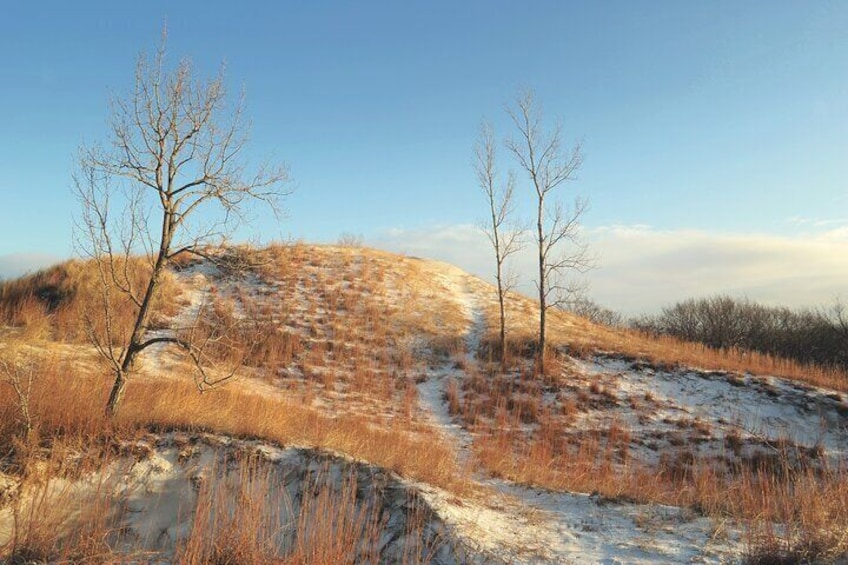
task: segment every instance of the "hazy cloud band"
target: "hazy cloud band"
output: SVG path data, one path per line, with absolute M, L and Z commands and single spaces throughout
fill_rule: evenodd
M 719 234 L 690 230 L 656 230 L 646 226 L 612 226 L 588 230 L 585 235 L 598 258 L 597 267 L 586 276 L 590 285 L 589 294 L 600 303 L 629 314 L 657 311 L 661 307 L 682 299 L 722 293 L 748 298 L 770 304 L 792 306 L 817 306 L 829 304 L 839 295 L 848 294 L 848 262 L 845 258 L 848 232 L 844 229 L 794 236 L 779 236 L 763 234 Z M 491 280 L 491 248 L 482 233 L 473 225 L 438 226 L 428 230 L 390 230 L 369 243 L 388 250 L 451 262 L 487 280 Z M 533 252 L 528 245 L 513 261 L 512 267 L 521 277 L 521 291 L 532 293 Z
M 29 272 L 43 268 L 59 261 L 59 258 L 49 254 L 33 253 L 18 253 L 14 254 L 0 255 L 0 280 L 17 277 Z

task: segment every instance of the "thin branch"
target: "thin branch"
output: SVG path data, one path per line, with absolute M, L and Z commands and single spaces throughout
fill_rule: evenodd
M 209 81 L 194 80 L 189 60 L 181 60 L 173 70 L 166 67 L 166 32 L 151 59 L 141 55 L 136 66 L 134 86 L 126 96 L 114 96 L 110 103 L 110 139 L 105 149 L 97 145 L 80 148 L 75 186 L 82 209 L 77 239 L 84 254 L 96 263 L 100 313 L 83 313 L 90 341 L 101 356 L 108 360 L 116 376 L 109 408 L 113 414 L 136 358 L 154 344 L 169 343 L 180 347 L 198 366 L 204 386 L 222 379 L 212 379 L 203 366 L 203 347 L 179 337 L 149 336 L 151 315 L 160 291 L 162 274 L 176 255 L 187 252 L 202 256 L 217 242 L 222 242 L 246 216 L 248 203 L 267 204 L 278 216 L 280 200 L 287 195 L 288 170 L 284 167 L 271 168 L 261 164 L 251 176 L 242 160 L 248 136 L 243 118 L 243 97 L 232 108 L 227 105 L 223 69 Z M 149 272 L 140 281 L 133 256 L 142 248 L 149 259 Z M 121 326 L 117 319 L 118 305 L 122 313 L 129 304 L 135 318 L 131 328 Z M 207 225 L 195 222 L 201 207 L 215 207 L 218 212 Z M 123 208 L 114 206 L 123 200 Z

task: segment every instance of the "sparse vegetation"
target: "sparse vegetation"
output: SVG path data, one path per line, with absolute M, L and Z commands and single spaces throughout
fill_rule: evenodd
M 80 250 L 96 267 L 97 307 L 83 312 L 87 335 L 115 378 L 106 406 L 108 413 L 116 414 L 129 379 L 136 366 L 136 359 L 153 345 L 175 345 L 195 363 L 198 386 L 211 387 L 232 376 L 216 377 L 207 372 L 203 347 L 182 335 L 147 335 L 154 325 L 153 304 L 162 293 L 162 281 L 170 262 L 183 253 L 212 258 L 220 256 L 209 247 L 227 237 L 251 200 L 262 202 L 277 211 L 289 176 L 285 167 L 260 167 L 253 175 L 246 173 L 243 152 L 247 137 L 240 105 L 228 106 L 222 73 L 209 81 L 198 81 L 192 74 L 191 62 L 184 58 L 173 71 L 165 64 L 165 34 L 153 60 L 140 55 L 136 69 L 134 88 L 128 96 L 111 100 L 110 135 L 106 145 L 81 146 L 74 177 L 75 191 L 81 206 L 78 239 Z M 133 254 L 140 249 L 148 249 L 148 268 L 140 273 L 130 269 Z M 212 222 L 199 229 L 193 217 L 208 208 L 212 208 Z M 133 320 L 129 331 L 115 323 L 115 318 L 129 316 Z
M 565 312 L 552 312 L 546 375 L 534 370 L 536 309 L 530 300 L 509 294 L 506 304 L 514 324 L 508 344 L 511 362 L 505 369 L 490 351 L 498 347 L 498 313 L 495 292 L 480 281 L 455 273 L 479 300 L 480 347 L 469 339 L 469 313 L 452 288 L 433 273 L 453 273 L 450 268 L 360 248 L 294 244 L 233 251 L 239 258 L 238 278 L 224 268 L 198 270 L 196 260 L 182 261 L 170 280 L 173 301 L 159 307 L 165 321 L 202 300 L 207 304 L 190 329 L 205 339 L 220 327 L 238 328 L 205 349 L 215 362 L 244 364 L 242 375 L 232 385 L 200 394 L 192 382 L 176 376 L 191 368 L 186 361 L 161 351 L 157 365 L 140 367 L 118 416 L 110 419 L 101 409 L 110 391 L 98 358 L 82 340 L 54 330 L 57 318 L 39 304 L 37 317 L 8 317 L 0 353 L 9 355 L 11 342 L 31 334 L 28 324 L 47 329 L 16 350 L 33 370 L 26 397 L 30 431 L 26 434 L 19 395 L 0 394 L 0 469 L 22 485 L 7 501 L 41 500 L 40 505 L 19 507 L 15 538 L 0 550 L 8 559 L 85 559 L 108 562 L 128 553 L 105 542 L 118 523 L 101 510 L 110 504 L 108 480 L 84 505 L 70 537 L 54 540 L 64 507 L 39 489 L 45 479 L 100 473 L 125 456 L 145 460 L 150 438 L 168 432 L 203 433 L 319 449 L 340 454 L 445 490 L 460 501 L 487 496 L 471 476 L 476 473 L 559 492 L 595 493 L 600 501 L 674 504 L 698 515 L 742 525 L 749 563 L 845 556 L 848 498 L 845 466 L 820 443 L 809 445 L 786 438 L 769 439 L 738 425 L 701 414 L 673 412 L 661 387 L 650 387 L 651 379 L 696 378 L 780 402 L 788 394 L 806 395 L 811 385 L 760 380 L 756 374 L 781 374 L 811 383 L 845 382 L 844 374 L 762 355 L 724 350 L 597 324 Z M 233 508 L 218 521 L 197 520 L 178 546 L 179 561 L 302 562 L 357 553 L 367 562 L 383 525 L 379 514 L 353 497 L 353 482 L 333 491 L 317 489 L 313 504 L 299 507 L 315 529 L 293 528 L 311 533 L 282 553 L 263 543 L 282 525 L 282 518 L 258 511 L 275 481 L 266 467 L 252 463 L 217 474 L 219 481 L 200 484 L 198 515 L 210 518 L 206 506 Z M 447 368 L 439 393 L 446 414 L 468 436 L 470 450 L 464 451 L 422 412 L 418 387 L 431 382 L 434 366 Z M 56 271 L 6 283 L 0 309 L 11 312 L 29 300 Z M 71 308 L 86 299 L 85 287 L 74 282 L 73 273 L 85 273 L 90 264 L 75 262 L 67 266 L 61 283 L 71 290 L 54 307 Z M 838 415 L 845 385 L 815 398 Z M 626 372 L 643 374 L 645 387 L 619 385 Z M 432 551 L 420 545 L 407 562 L 426 562 Z M 615 371 L 586 372 L 591 363 L 608 363 Z M 684 365 L 713 369 L 711 373 L 686 373 Z M 317 516 L 336 515 L 340 521 L 321 522 Z
M 577 196 L 571 205 L 564 205 L 556 195 L 567 183 L 575 180 L 583 160 L 580 143 L 576 143 L 570 148 L 563 147 L 561 124 L 557 122 L 551 129 L 542 124 L 542 110 L 532 91 L 526 91 L 517 98 L 513 107 L 508 107 L 507 111 L 517 131 L 517 137 L 508 139 L 506 145 L 532 188 L 536 212 L 533 218 L 534 241 L 538 259 L 535 283 L 538 294 L 539 315 L 537 363 L 539 372 L 545 374 L 548 338 L 547 333 L 547 317 L 549 310 L 563 305 L 577 289 L 575 281 L 568 279 L 576 273 L 583 273 L 590 267 L 591 261 L 580 235 L 580 223 L 588 205 L 588 200 Z
M 688 341 L 672 336 L 656 334 L 635 329 L 617 328 L 595 323 L 567 312 L 556 310 L 551 312 L 551 341 L 561 346 L 568 354 L 579 357 L 599 352 L 642 361 L 658 367 L 682 366 L 744 374 L 773 375 L 840 391 L 848 391 L 848 372 L 836 366 L 805 363 L 784 357 L 735 347 L 716 349 L 701 343 Z M 517 354 L 534 353 L 537 342 L 531 317 L 538 314 L 536 306 L 524 297 L 513 296 L 509 303 L 508 314 L 513 317 L 512 334 L 508 348 Z M 486 306 L 487 328 L 491 328 L 496 316 L 493 306 Z M 481 346 L 485 350 L 490 349 L 495 340 L 492 332 L 488 331 Z
M 493 131 L 490 126 L 484 124 L 474 148 L 475 161 L 474 166 L 479 185 L 486 197 L 488 205 L 488 219 L 481 227 L 492 246 L 495 257 L 495 278 L 497 291 L 499 314 L 499 345 L 501 366 L 506 369 L 509 357 L 506 345 L 506 332 L 507 325 L 505 303 L 507 293 L 515 286 L 516 278 L 507 272 L 506 260 L 519 251 L 522 245 L 521 232 L 515 224 L 513 217 L 515 204 L 514 197 L 515 178 L 511 171 L 503 183 L 499 178 L 499 173 L 496 167 L 496 143 Z
M 735 299 L 728 296 L 717 296 L 709 298 L 687 300 L 665 308 L 660 315 L 644 317 L 634 322 L 634 327 L 654 335 L 665 335 L 692 342 L 702 343 L 712 349 L 752 351 L 785 359 L 791 359 L 806 365 L 848 367 L 848 351 L 845 346 L 848 336 L 841 305 L 837 303 L 833 308 L 814 310 L 792 310 L 787 308 L 767 307 L 745 299 Z

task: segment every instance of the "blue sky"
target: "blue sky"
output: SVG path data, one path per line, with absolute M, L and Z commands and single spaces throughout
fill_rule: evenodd
M 480 249 L 469 242 L 462 258 L 449 253 L 461 240 L 443 240 L 482 217 L 483 205 L 471 168 L 471 147 L 482 118 L 492 121 L 499 136 L 509 133 L 503 106 L 523 87 L 533 87 L 551 122 L 559 116 L 567 139 L 583 139 L 586 160 L 578 182 L 569 186 L 592 201 L 584 223 L 599 249 L 598 288 L 622 265 L 603 261 L 637 230 L 657 238 L 713 237 L 736 242 L 733 251 L 766 237 L 777 244 L 773 262 L 790 265 L 794 256 L 780 256 L 781 241 L 830 245 L 848 214 L 848 2 L 757 1 L 649 2 L 578 2 L 190 2 L 18 2 L 5 6 L 0 25 L 0 195 L 0 266 L 15 263 L 16 257 L 71 256 L 72 215 L 77 205 L 70 192 L 74 153 L 81 142 L 105 141 L 108 95 L 128 90 L 139 50 L 153 51 L 166 21 L 172 60 L 187 55 L 200 75 L 214 74 L 223 61 L 232 93 L 244 88 L 252 128 L 250 157 L 280 159 L 290 165 L 296 188 L 283 225 L 261 215 L 251 227 L 265 240 L 291 237 L 332 243 L 343 233 L 360 234 L 368 244 L 471 263 Z M 703 288 L 677 284 L 680 292 L 729 291 L 761 296 L 735 279 Z M 689 267 L 673 257 L 690 256 L 684 248 L 656 265 L 655 278 Z M 620 297 L 630 290 L 622 285 L 601 293 L 604 301 L 631 311 L 640 308 Z M 784 291 L 763 298 L 786 302 L 807 284 L 782 276 Z M 805 300 L 825 302 L 840 291 L 835 284 Z M 698 264 L 724 266 L 727 258 L 712 253 Z M 632 252 L 649 251 L 658 239 L 650 239 Z M 532 203 L 528 192 L 520 210 L 528 212 Z

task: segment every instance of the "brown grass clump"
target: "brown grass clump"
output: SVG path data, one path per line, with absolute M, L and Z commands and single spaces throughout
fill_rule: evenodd
M 103 322 L 98 315 L 102 310 L 102 288 L 96 265 L 93 261 L 67 261 L 18 279 L 0 282 L 0 326 L 18 328 L 27 339 L 48 339 L 73 343 L 87 343 L 88 335 L 82 320 L 88 315 L 99 334 L 103 335 Z M 126 335 L 130 331 L 138 309 L 128 298 L 121 294 L 112 286 L 111 291 L 113 298 L 112 319 L 114 335 Z M 173 315 L 176 311 L 177 288 L 170 277 L 165 277 L 153 307 L 153 319 Z M 144 258 L 137 258 L 130 261 L 124 270 L 122 264 L 118 267 L 136 289 L 146 283 L 150 271 L 150 264 Z
M 699 343 L 686 342 L 669 336 L 655 336 L 633 330 L 603 326 L 564 311 L 550 311 L 548 335 L 552 344 L 574 356 L 583 357 L 595 352 L 608 352 L 645 361 L 660 366 L 683 366 L 703 369 L 776 376 L 790 379 L 840 391 L 848 391 L 848 373 L 838 368 L 804 364 L 782 358 L 736 348 L 714 349 Z M 508 317 L 512 320 L 510 328 L 510 350 L 515 355 L 529 357 L 535 354 L 538 319 L 538 308 L 530 299 L 513 293 L 508 301 Z M 483 345 L 490 348 L 497 340 L 498 314 L 493 303 L 489 303 L 486 308 L 487 332 Z
M 240 250 L 233 266 L 251 285 L 216 280 L 210 307 L 193 331 L 210 345 L 204 352 L 213 362 L 244 366 L 267 381 L 253 394 L 237 384 L 200 394 L 189 380 L 131 379 L 119 418 L 109 422 L 102 413 L 108 391 L 109 375 L 57 354 L 40 356 L 28 406 L 34 428 L 29 438 L 21 436 L 21 407 L 13 395 L 0 395 L 0 453 L 13 453 L 22 475 L 37 467 L 45 448 L 83 450 L 98 446 L 107 455 L 115 442 L 144 430 L 196 430 L 331 450 L 461 494 L 471 488 L 450 442 L 418 422 L 416 380 L 434 366 L 452 366 L 462 375 L 447 379 L 446 397 L 449 413 L 471 433 L 476 461 L 491 475 L 559 491 L 595 492 L 602 497 L 685 506 L 707 515 L 739 519 L 747 523 L 750 563 L 824 559 L 846 554 L 848 479 L 846 471 L 779 452 L 746 454 L 744 439 L 732 431 L 724 435 L 725 460 L 704 459 L 684 443 L 686 437 L 712 438 L 715 431 L 699 419 L 680 420 L 678 449 L 665 453 L 655 465 L 634 458 L 631 433 L 623 419 L 611 418 L 598 430 L 575 429 L 582 415 L 615 408 L 647 409 L 657 401 L 650 393 L 621 399 L 604 379 L 579 387 L 569 384 L 566 354 L 583 357 L 606 351 L 663 366 L 692 366 L 706 369 L 776 375 L 848 392 L 845 373 L 736 350 L 715 351 L 702 345 L 600 326 L 561 311 L 551 314 L 550 374 L 538 375 L 530 361 L 535 353 L 535 310 L 529 300 L 514 296 L 509 300 L 508 370 L 484 360 L 497 360 L 494 301 L 487 302 L 487 333 L 478 352 L 465 351 L 470 320 L 444 279 L 445 267 L 360 248 L 292 245 Z M 210 510 L 180 551 L 183 562 L 297 563 L 351 560 L 353 548 L 365 562 L 379 517 L 361 511 L 343 491 L 310 499 L 308 523 L 294 553 L 283 555 L 268 549 L 265 533 L 284 526 L 254 512 L 269 481 L 261 468 L 246 468 L 241 481 L 248 490 L 234 490 L 224 482 L 206 487 L 203 502 Z M 79 340 L 79 319 L 72 317 L 73 308 L 92 307 L 85 264 L 73 262 L 0 287 L 0 324 L 15 326 L 19 333 L 46 339 Z M 54 554 L 33 525 L 30 537 L 17 546 Z M 476 292 L 487 287 L 468 278 L 462 278 Z M 162 321 L 174 313 L 161 304 Z M 474 352 L 483 364 L 466 357 Z
M 741 503 L 749 512 L 756 511 L 757 515 L 748 520 L 746 563 L 754 565 L 831 562 L 848 557 L 848 475 L 843 471 L 835 471 L 822 476 L 808 469 L 794 476 L 788 481 L 782 481 L 766 475 L 751 477 L 752 484 L 743 486 L 735 493 L 744 497 Z
M 132 434 L 142 429 L 179 429 L 209 431 L 233 436 L 262 439 L 285 445 L 294 444 L 336 451 L 399 473 L 403 476 L 460 491 L 465 488 L 465 480 L 457 465 L 455 452 L 440 436 L 431 437 L 411 432 L 399 421 L 396 425 L 376 426 L 365 416 L 348 415 L 330 416 L 291 400 L 250 394 L 232 385 L 200 395 L 190 381 L 162 381 L 139 379 L 130 382 L 125 403 L 117 421 L 108 421 L 104 410 L 109 388 L 109 380 L 80 375 L 69 361 L 52 359 L 48 361 L 34 383 L 31 408 L 37 432 L 33 439 L 36 445 L 50 444 L 59 438 L 81 448 L 102 443 L 104 437 Z M 15 428 L 9 424 L 11 419 L 3 418 L 0 422 L 0 447 L 13 445 Z M 0 400 L 0 415 L 10 414 L 17 410 L 12 395 L 1 395 Z
M 232 563 L 246 564 L 369 563 L 380 563 L 381 536 L 384 525 L 379 507 L 358 501 L 355 475 L 346 476 L 338 488 L 320 477 L 313 478 L 305 485 L 299 501 L 292 500 L 287 492 L 276 487 L 279 481 L 272 466 L 252 460 L 239 463 L 236 469 L 216 474 L 202 485 L 190 534 L 181 543 L 176 553 L 175 560 L 182 564 Z
M 27 477 L 22 486 L 27 495 L 14 498 L 9 506 L 12 514 L 11 537 L 5 545 L 0 545 L 0 556 L 5 557 L 5 563 L 114 563 L 118 562 L 107 540 L 117 531 L 116 515 L 112 510 L 115 502 L 112 493 L 117 485 L 116 480 L 101 473 L 87 489 L 77 489 L 73 482 L 65 480 L 68 470 L 67 454 L 60 449 L 38 464 Z M 106 468 L 110 462 L 108 457 L 98 458 L 96 464 Z

